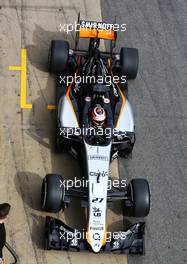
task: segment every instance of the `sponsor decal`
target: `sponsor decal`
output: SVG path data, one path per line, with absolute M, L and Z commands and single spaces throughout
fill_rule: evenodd
M 100 227 L 96 226 L 97 227 L 92 226 L 91 225 L 90 230 L 99 231 L 105 230 L 104 229 L 104 227 Z
M 106 156 L 98 155 L 88 155 L 88 160 L 100 160 L 107 161 L 110 159 Z
M 80 24 L 80 28 L 86 28 L 91 29 L 93 28 L 99 30 L 120 31 L 118 30 L 125 31 L 126 31 L 126 24 L 121 24 L 121 25 L 117 23 L 109 23 L 101 22 L 89 21 L 81 20 L 79 26 Z
M 119 97 L 117 90 L 114 84 L 112 83 L 111 83 L 113 87 L 113 92 L 115 96 L 115 97 Z
M 104 98 L 104 103 L 108 103 L 106 104 L 110 103 L 110 99 L 106 98 Z
M 100 247 L 100 244 L 96 243 L 95 242 L 94 247 Z
M 72 241 L 71 239 L 71 246 L 78 246 L 78 242 L 76 238 L 75 237 Z
M 89 175 L 92 176 L 97 176 L 95 177 L 99 176 L 103 176 L 102 177 L 108 176 L 108 172 L 106 171 L 98 172 L 100 171 L 96 172 L 91 172 L 93 171 L 89 172 Z
M 96 220 L 94 218 L 92 224 L 96 226 L 103 226 L 103 223 L 100 222 L 100 220 Z
M 101 22 L 87 21 L 81 20 L 80 23 L 80 27 L 83 28 L 93 28 L 103 30 L 112 30 L 114 26 L 113 24 Z
M 99 233 L 94 233 L 93 235 L 93 239 L 96 240 L 101 240 L 101 237 Z
M 119 248 L 120 247 L 120 243 L 117 241 L 116 240 L 113 244 L 113 250 L 115 248 Z
M 87 102 L 91 102 L 91 97 L 87 97 L 89 96 L 85 97 L 85 101 Z
M 101 217 L 101 212 L 100 208 L 94 207 L 92 207 L 93 211 L 93 215 L 96 217 Z

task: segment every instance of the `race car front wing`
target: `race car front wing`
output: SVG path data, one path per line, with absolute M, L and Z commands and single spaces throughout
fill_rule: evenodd
M 90 246 L 87 241 L 85 233 L 81 233 L 77 230 L 69 227 L 61 221 L 55 218 L 47 216 L 46 218 L 45 231 L 45 249 L 50 250 L 50 249 L 59 250 L 84 251 L 92 251 Z M 111 236 L 109 241 L 106 240 L 106 244 L 102 247 L 101 252 L 115 252 L 127 254 L 135 254 L 144 255 L 144 238 L 145 222 L 139 222 L 132 225 L 125 230 L 119 232 L 115 232 L 115 236 Z M 96 236 L 96 244 L 98 238 Z

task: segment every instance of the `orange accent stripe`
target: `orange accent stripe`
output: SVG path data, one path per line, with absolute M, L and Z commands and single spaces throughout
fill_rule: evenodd
M 69 96 L 69 95 L 73 82 L 69 85 L 69 86 L 66 93 L 66 97 L 71 107 L 72 111 L 73 112 L 77 122 L 77 126 L 79 127 L 79 126 L 76 114 L 75 113 L 71 100 Z
M 110 69 L 111 66 L 111 60 L 112 59 L 108 58 L 108 63 Z
M 105 224 L 104 236 L 102 241 L 102 245 L 103 247 L 106 243 L 107 237 L 106 226 Z
M 66 96 L 70 97 L 69 96 L 69 94 L 73 83 L 72 81 L 68 87 L 66 94 Z
M 73 114 L 74 113 L 77 123 L 77 124 L 79 128 L 79 125 L 76 114 L 75 113 L 71 100 L 69 95 L 70 93 L 71 88 L 74 81 L 72 81 L 68 87 L 66 94 L 66 97 L 72 109 Z M 80 64 L 80 56 L 78 56 L 77 63 L 79 67 Z M 77 74 L 78 71 L 78 67 L 76 72 Z
M 122 112 L 126 102 L 126 98 L 120 88 L 118 84 L 116 82 L 116 86 L 117 86 L 122 98 L 122 104 L 118 118 L 117 123 L 116 121 L 116 126 L 114 127 L 117 127 L 120 117 L 122 114 Z M 113 76 L 112 70 L 111 72 L 112 76 Z
M 116 83 L 117 86 L 120 93 L 122 97 L 122 104 L 118 118 L 117 123 L 116 121 L 116 126 L 114 127 L 117 127 L 119 120 L 122 114 L 122 112 L 124 108 L 126 102 L 126 98 L 120 88 L 118 84 Z

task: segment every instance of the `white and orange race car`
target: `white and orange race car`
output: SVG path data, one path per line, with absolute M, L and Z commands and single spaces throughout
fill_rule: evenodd
M 136 217 L 144 217 L 148 215 L 150 208 L 150 191 L 148 182 L 144 179 L 134 179 L 126 185 L 121 179 L 118 186 L 111 184 L 109 189 L 109 168 L 111 161 L 119 156 L 126 157 L 131 153 L 135 142 L 134 119 L 130 103 L 128 99 L 128 93 L 127 80 L 136 78 L 138 67 L 138 49 L 122 47 L 119 54 L 113 52 L 117 35 L 112 24 L 79 20 L 79 30 L 76 39 L 76 49 L 70 49 L 68 42 L 63 40 L 52 40 L 49 55 L 49 71 L 57 76 L 57 114 L 56 137 L 56 151 L 68 152 L 78 159 L 81 165 L 83 178 L 81 186 L 76 186 L 76 181 L 70 188 L 67 180 L 58 174 L 49 174 L 43 179 L 41 204 L 42 210 L 50 212 L 57 212 L 67 207 L 73 196 L 81 200 L 81 205 L 88 208 L 87 225 L 85 233 L 79 231 L 69 227 L 60 220 L 50 217 L 46 217 L 45 244 L 45 249 L 70 250 L 89 250 L 96 253 L 103 251 L 121 252 L 133 254 L 144 254 L 144 234 L 145 222 L 140 222 L 132 225 L 126 229 L 115 233 L 108 240 L 106 226 L 106 216 L 107 206 L 117 200 L 122 202 L 125 215 Z M 109 52 L 103 52 L 99 50 L 100 39 L 107 39 L 111 41 L 111 48 Z M 79 37 L 84 38 L 89 38 L 89 47 L 87 51 L 77 49 Z

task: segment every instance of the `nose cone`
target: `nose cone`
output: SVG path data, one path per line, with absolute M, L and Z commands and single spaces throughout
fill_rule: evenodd
M 101 249 L 104 244 L 105 246 L 106 242 L 104 229 L 104 227 L 102 231 L 100 230 L 95 231 L 91 230 L 89 232 L 87 237 L 87 241 L 90 245 L 94 253 L 96 253 L 100 252 Z
M 98 244 L 94 244 L 91 246 L 94 253 L 99 253 L 101 248 L 101 246 L 98 242 Z

